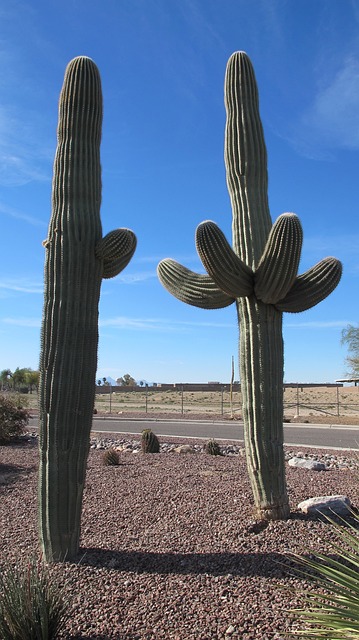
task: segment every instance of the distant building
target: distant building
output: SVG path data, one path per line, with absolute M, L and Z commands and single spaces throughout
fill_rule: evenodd
M 359 383 L 359 378 L 349 378 L 345 379 L 340 379 L 336 380 L 336 382 L 341 383 L 354 383 L 354 384 L 356 387 Z

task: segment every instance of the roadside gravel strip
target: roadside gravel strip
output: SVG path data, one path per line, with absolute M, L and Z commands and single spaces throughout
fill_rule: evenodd
M 140 452 L 139 439 L 132 436 L 108 437 L 92 435 L 83 507 L 81 550 L 77 563 L 54 564 L 49 568 L 57 582 L 64 587 L 71 615 L 63 638 L 138 640 L 210 640 L 234 638 L 238 640 L 282 640 L 289 631 L 303 626 L 286 611 L 302 604 L 299 592 L 310 584 L 295 573 L 290 554 L 318 551 L 331 553 L 329 542 L 337 539 L 330 525 L 320 519 L 299 514 L 296 504 L 309 497 L 341 493 L 347 495 L 354 506 L 359 506 L 358 459 L 351 452 L 304 449 L 292 451 L 286 448 L 286 458 L 301 455 L 324 461 L 328 470 L 319 472 L 287 466 L 287 480 L 292 513 L 287 521 L 265 523 L 254 521 L 252 514 L 252 499 L 242 447 L 237 443 L 221 442 L 223 456 L 211 456 L 203 452 L 203 442 L 193 440 L 161 439 L 161 453 L 144 455 Z M 36 502 L 38 457 L 37 437 L 29 435 L 18 444 L 0 448 L 0 563 L 24 561 L 38 551 Z M 121 447 L 119 466 L 105 467 L 102 462 L 104 447 Z M 190 444 L 195 453 L 175 453 L 174 448 L 180 444 Z

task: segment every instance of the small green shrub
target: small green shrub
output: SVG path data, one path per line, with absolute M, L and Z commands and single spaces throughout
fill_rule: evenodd
M 141 447 L 143 453 L 159 453 L 160 449 L 160 444 L 157 436 L 153 433 L 151 429 L 146 429 L 142 431 L 141 440 Z
M 107 466 L 115 466 L 119 465 L 120 462 L 119 453 L 112 447 L 104 451 L 103 458 L 103 464 Z
M 15 397 L 10 396 L 0 395 L 0 444 L 8 444 L 12 438 L 15 438 L 19 436 L 24 432 L 29 420 L 29 414 L 28 410 L 19 405 Z
M 206 443 L 205 448 L 206 453 L 216 456 L 219 455 L 223 455 L 219 445 L 213 438 Z
M 13 568 L 9 566 L 0 570 L 0 639 L 5 640 L 51 640 L 56 638 L 63 629 L 68 618 L 67 606 L 61 592 L 54 584 L 48 571 L 41 561 L 32 560 L 23 568 Z

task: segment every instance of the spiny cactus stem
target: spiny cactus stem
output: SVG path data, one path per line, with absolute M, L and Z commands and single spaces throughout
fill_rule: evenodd
M 283 361 L 282 316 L 272 305 L 266 305 L 258 301 L 253 296 L 237 300 L 237 307 L 240 325 L 240 372 L 243 408 L 244 436 L 248 471 L 256 507 L 256 516 L 265 519 L 281 519 L 289 516 L 289 508 L 286 487 L 283 445 Z M 277 501 L 280 495 L 281 501 Z
M 242 260 L 253 269 L 257 266 L 267 239 L 271 226 L 267 192 L 267 156 L 259 110 L 258 92 L 253 67 L 248 57 L 242 52 L 232 54 L 227 65 L 225 83 L 225 103 L 227 115 L 225 135 L 225 162 L 228 188 L 233 210 L 233 249 Z
M 54 164 L 52 214 L 46 243 L 44 307 L 41 338 L 42 342 L 40 361 L 40 430 L 39 517 L 40 535 L 44 556 L 47 561 L 69 559 L 76 555 L 79 545 L 81 510 L 95 391 L 94 380 L 97 364 L 98 322 L 98 306 L 102 276 L 102 262 L 95 258 L 95 248 L 102 236 L 100 216 L 101 188 L 100 146 L 102 115 L 101 80 L 96 66 L 90 59 L 81 57 L 73 60 L 67 67 L 59 105 L 58 144 Z

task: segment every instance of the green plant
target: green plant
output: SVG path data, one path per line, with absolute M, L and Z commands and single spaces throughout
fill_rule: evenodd
M 22 407 L 19 403 L 16 396 L 0 395 L 0 444 L 8 444 L 12 438 L 16 438 L 23 434 L 29 421 L 29 414 L 28 410 Z
M 95 378 L 97 366 L 98 328 L 98 306 L 102 279 L 116 276 L 127 265 L 135 250 L 136 238 L 132 231 L 125 229 L 114 230 L 103 237 L 100 217 L 101 187 L 100 145 L 102 118 L 102 96 L 99 72 L 93 61 L 86 57 L 77 57 L 67 67 L 59 103 L 58 142 L 54 164 L 52 200 L 52 212 L 46 242 L 44 300 L 41 339 L 39 404 L 39 429 L 40 461 L 39 486 L 39 525 L 42 550 L 47 561 L 73 559 L 78 553 L 83 492 L 95 395 Z
M 103 454 L 103 464 L 107 466 L 115 466 L 119 465 L 120 460 L 118 451 L 112 447 L 108 448 Z
M 160 444 L 157 436 L 153 433 L 151 429 L 146 429 L 142 431 L 141 438 L 141 448 L 143 453 L 159 453 L 160 449 Z
M 347 363 L 349 366 L 349 374 L 354 377 L 359 376 L 359 326 L 355 327 L 355 326 L 349 324 L 342 330 L 341 339 L 341 345 L 347 345 L 349 354 L 346 359 Z
M 239 355 L 245 443 L 248 472 L 254 497 L 256 515 L 261 519 L 280 519 L 289 516 L 289 505 L 286 487 L 283 445 L 283 355 L 282 320 L 283 312 L 301 312 L 322 301 L 335 287 L 341 278 L 341 263 L 333 258 L 326 258 L 300 276 L 297 275 L 302 243 L 302 231 L 299 219 L 292 213 L 282 214 L 272 226 L 267 195 L 267 157 L 259 111 L 258 94 L 253 67 L 245 52 L 235 52 L 227 64 L 225 87 L 225 100 L 227 115 L 225 143 L 225 161 L 228 187 L 233 211 L 233 249 L 218 226 L 212 221 L 201 222 L 196 231 L 196 246 L 207 274 L 197 274 L 171 259 L 162 260 L 157 268 L 160 281 L 178 299 L 200 308 L 213 309 L 225 307 L 235 302 L 239 321 L 240 347 Z
M 309 628 L 296 631 L 292 635 L 308 638 L 324 638 L 328 640 L 353 640 L 359 638 L 359 583 L 358 579 L 359 565 L 359 539 L 358 534 L 359 516 L 352 513 L 356 526 L 347 523 L 341 524 L 332 519 L 327 518 L 337 535 L 338 543 L 331 543 L 333 555 L 327 555 L 319 553 L 312 554 L 308 557 L 295 555 L 295 559 L 303 569 L 301 573 L 305 574 L 320 590 L 308 591 L 304 592 L 304 608 L 291 611 L 302 622 Z
M 223 455 L 219 445 L 213 438 L 206 443 L 205 448 L 206 453 L 211 454 L 209 455 L 219 456 Z
M 69 616 L 62 592 L 54 583 L 48 571 L 41 561 L 31 560 L 26 567 L 16 567 L 6 566 L 1 569 L 0 578 L 0 636 L 2 640 L 53 640 L 62 631 Z

